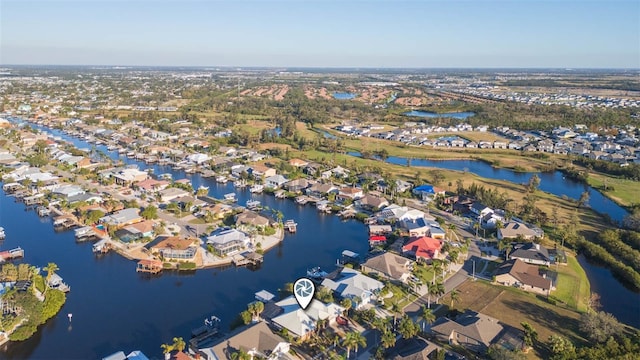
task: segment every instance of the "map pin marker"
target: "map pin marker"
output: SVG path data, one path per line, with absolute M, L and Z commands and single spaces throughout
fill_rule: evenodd
M 310 280 L 306 278 L 299 278 L 294 284 L 293 290 L 295 298 L 298 303 L 303 310 L 307 308 L 313 299 L 315 291 L 315 287 L 314 283 Z

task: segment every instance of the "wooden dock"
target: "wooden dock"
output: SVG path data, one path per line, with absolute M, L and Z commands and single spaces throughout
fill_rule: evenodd
M 136 272 L 142 272 L 144 273 L 157 274 L 163 271 L 163 265 L 161 261 L 157 260 L 149 259 L 143 259 L 137 262 Z
M 290 220 L 285 221 L 283 225 L 286 230 L 291 233 L 296 233 L 297 229 L 297 224 L 294 220 L 290 219 Z
M 263 261 L 263 256 L 257 253 L 253 252 L 246 253 L 234 255 L 232 259 L 232 263 L 236 266 L 245 266 L 250 265 L 255 266 L 260 265 Z
M 24 257 L 24 251 L 22 248 L 18 247 L 13 249 L 5 251 L 0 252 L 0 261 L 3 262 L 15 259 Z

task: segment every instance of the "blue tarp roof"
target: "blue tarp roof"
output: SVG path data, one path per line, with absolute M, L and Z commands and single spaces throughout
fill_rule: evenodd
M 421 185 L 415 188 L 414 187 L 414 191 L 420 192 L 435 193 L 433 185 L 423 184 L 425 185 Z

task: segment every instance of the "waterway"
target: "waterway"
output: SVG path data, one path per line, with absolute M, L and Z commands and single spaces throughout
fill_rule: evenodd
M 448 118 L 465 119 L 469 117 L 476 115 L 474 112 L 461 112 L 441 113 L 437 113 L 418 110 L 411 110 L 413 111 L 403 113 L 403 115 L 408 116 L 427 118 Z
M 352 93 L 340 92 L 336 92 L 332 94 L 335 99 L 342 100 L 350 100 L 355 98 L 356 96 L 356 95 Z
M 497 168 L 485 162 L 474 160 L 445 160 L 409 159 L 402 157 L 387 157 L 386 162 L 393 164 L 406 166 L 439 168 L 473 173 L 485 178 L 507 181 L 518 184 L 527 184 L 534 173 L 541 179 L 539 189 L 560 197 L 564 196 L 577 200 L 584 191 L 588 191 L 590 196 L 588 204 L 597 212 L 608 215 L 611 219 L 620 222 L 628 215 L 628 211 L 588 185 L 565 177 L 561 171 L 536 173 L 528 172 L 517 172 L 509 169 Z M 360 157 L 359 153 L 350 151 L 350 155 Z M 524 164 L 527 158 L 522 158 Z
M 135 273 L 135 263 L 113 253 L 98 258 L 91 253 L 91 243 L 76 243 L 72 232 L 54 233 L 50 219 L 39 218 L 33 211 L 25 211 L 23 204 L 17 203 L 0 191 L 0 225 L 6 229 L 7 239 L 0 246 L 0 251 L 20 246 L 25 249 L 25 262 L 40 266 L 54 261 L 60 268 L 59 273 L 71 287 L 66 304 L 58 315 L 46 323 L 34 337 L 24 342 L 6 344 L 0 358 L 9 359 L 40 358 L 99 358 L 120 350 L 129 351 L 138 349 L 155 358 L 161 358 L 160 344 L 176 336 L 188 337 L 192 328 L 200 326 L 205 317 L 214 314 L 221 317 L 224 329 L 253 299 L 253 294 L 263 288 L 274 293 L 286 283 L 304 275 L 308 267 L 319 266 L 330 271 L 343 250 L 348 249 L 363 254 L 367 251 L 368 244 L 364 225 L 356 221 L 341 221 L 337 216 L 319 214 L 314 207 L 296 205 L 293 201 L 276 199 L 272 196 L 251 194 L 247 190 L 237 191 L 240 205 L 250 198 L 261 201 L 265 205 L 283 212 L 285 219 L 294 219 L 298 224 L 298 234 L 288 234 L 282 243 L 266 253 L 263 267 L 254 271 L 244 268 L 227 267 L 180 274 L 167 272 L 159 276 L 148 276 Z M 640 302 L 637 295 L 618 284 L 609 271 L 587 263 L 583 264 L 594 289 L 600 289 L 604 309 L 630 325 L 640 327 Z M 163 166 L 152 166 L 156 174 L 171 173 L 175 179 L 188 178 L 196 188 L 202 185 L 210 187 L 210 195 L 220 198 L 227 193 L 235 191 L 231 183 L 219 184 L 198 174 L 191 175 Z M 55 130 L 49 132 L 71 142 L 79 148 L 91 148 L 90 144 Z M 148 165 L 108 151 L 103 145 L 96 148 L 115 159 L 120 158 L 127 164 L 137 163 L 143 170 Z M 73 313 L 73 322 L 68 322 L 67 313 Z

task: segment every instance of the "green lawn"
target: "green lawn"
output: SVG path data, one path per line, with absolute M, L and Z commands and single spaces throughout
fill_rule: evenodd
M 636 181 L 626 179 L 622 179 L 598 173 L 590 173 L 590 174 L 587 180 L 589 185 L 597 189 L 602 189 L 603 194 L 619 204 L 625 206 L 629 206 L 635 204 L 640 203 L 638 192 L 640 192 L 640 183 Z M 608 190 L 604 190 L 604 184 L 606 178 Z
M 416 296 L 410 293 L 403 288 L 394 284 L 388 283 L 384 286 L 387 288 L 393 293 L 393 296 L 388 298 L 384 299 L 385 308 L 390 309 L 393 303 L 397 302 L 401 309 L 408 305 L 408 304 L 416 299 Z
M 576 257 L 569 256 L 567 265 L 558 267 L 558 277 L 556 286 L 556 290 L 551 293 L 551 297 L 566 305 L 568 307 L 582 312 L 587 310 L 587 303 L 590 296 L 590 286 L 586 274 L 577 261 Z

